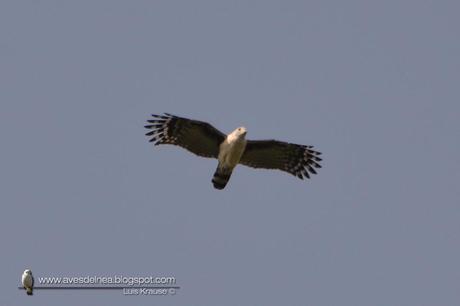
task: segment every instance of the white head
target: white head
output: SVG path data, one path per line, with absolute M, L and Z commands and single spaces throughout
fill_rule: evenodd
M 244 140 L 244 138 L 247 133 L 247 131 L 245 127 L 240 127 L 236 129 L 232 132 L 232 133 L 239 138 L 243 138 Z
M 32 273 L 30 269 L 26 269 L 23 274 L 31 275 Z

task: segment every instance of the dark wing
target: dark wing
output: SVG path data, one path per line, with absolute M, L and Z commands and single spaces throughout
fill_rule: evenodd
M 246 148 L 241 158 L 240 163 L 247 166 L 255 168 L 278 169 L 289 173 L 301 179 L 304 177 L 310 178 L 310 174 L 317 174 L 315 168 L 321 168 L 321 165 L 317 163 L 323 159 L 317 157 L 322 153 L 312 150 L 313 146 L 307 146 L 272 140 L 268 140 L 252 141 L 248 140 L 247 143 Z
M 145 136 L 153 136 L 149 141 L 154 143 L 155 145 L 164 144 L 168 144 L 177 145 L 182 147 L 197 155 L 204 157 L 211 157 L 218 158 L 219 147 L 226 137 L 227 136 L 208 123 L 184 118 L 165 113 L 164 115 L 151 115 L 155 119 L 147 120 L 150 124 L 144 127 L 150 130 Z

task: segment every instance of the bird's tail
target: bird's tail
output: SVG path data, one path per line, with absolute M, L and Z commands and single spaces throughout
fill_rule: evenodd
M 27 295 L 33 295 L 33 289 L 31 288 L 26 288 L 26 291 Z
M 224 189 L 224 188 L 228 182 L 231 176 L 233 169 L 226 167 L 221 166 L 221 164 L 219 163 L 213 177 L 212 181 L 214 188 L 219 189 L 219 190 Z

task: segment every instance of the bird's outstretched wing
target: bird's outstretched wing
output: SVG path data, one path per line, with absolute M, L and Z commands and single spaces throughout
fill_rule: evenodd
M 148 120 L 149 124 L 144 127 L 150 130 L 152 130 L 145 134 L 152 137 L 149 141 L 154 143 L 155 145 L 166 144 L 178 145 L 197 155 L 204 157 L 217 158 L 219 151 L 219 145 L 224 141 L 226 136 L 221 132 L 208 123 L 204 122 L 180 117 L 166 113 L 163 115 L 156 115 L 152 114 L 153 120 Z
M 322 153 L 313 150 L 313 146 L 308 146 L 295 144 L 273 140 L 268 140 L 252 141 L 248 140 L 247 143 L 246 148 L 241 158 L 240 163 L 247 166 L 255 168 L 278 169 L 289 173 L 301 179 L 305 177 L 310 178 L 310 174 L 316 174 L 315 168 L 321 168 L 321 166 L 318 162 L 322 160 L 319 156 Z

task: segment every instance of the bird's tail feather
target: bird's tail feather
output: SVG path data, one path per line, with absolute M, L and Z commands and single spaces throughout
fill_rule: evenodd
M 227 168 L 229 167 L 224 167 L 219 164 L 214 174 L 212 181 L 214 188 L 219 189 L 219 190 L 224 189 L 229 180 L 231 176 L 232 172 L 233 169 Z
M 26 291 L 27 295 L 33 295 L 33 289 L 31 288 L 26 288 Z

